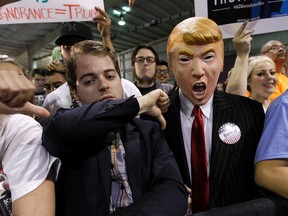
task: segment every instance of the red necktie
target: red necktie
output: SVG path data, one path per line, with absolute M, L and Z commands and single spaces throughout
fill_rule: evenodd
M 205 145 L 204 126 L 201 110 L 198 106 L 194 106 L 193 113 L 195 117 L 192 127 L 191 148 L 192 175 L 192 212 L 194 213 L 207 210 L 208 206 L 209 198 L 209 181 L 207 169 L 206 149 Z

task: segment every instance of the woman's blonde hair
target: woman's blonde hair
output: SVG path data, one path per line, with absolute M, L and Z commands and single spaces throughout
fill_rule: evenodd
M 268 57 L 263 55 L 258 55 L 260 56 L 255 56 L 249 57 L 248 62 L 248 66 L 247 79 L 250 79 L 251 75 L 251 74 L 256 66 L 257 66 L 261 63 L 267 62 L 271 64 L 275 69 L 276 67 L 274 61 Z

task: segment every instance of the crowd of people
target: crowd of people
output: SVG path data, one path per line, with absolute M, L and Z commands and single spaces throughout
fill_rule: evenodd
M 277 195 L 288 199 L 287 142 L 288 114 L 287 97 L 288 79 L 285 75 L 288 60 L 286 48 L 280 41 L 272 40 L 264 44 L 258 55 L 250 56 L 253 29 L 246 29 L 247 21 L 240 26 L 233 39 L 237 56 L 224 88 L 219 91 L 217 84 L 224 65 L 224 43 L 220 27 L 212 19 L 201 17 L 187 18 L 175 26 L 168 37 L 167 46 L 167 61 L 159 59 L 157 52 L 150 44 L 140 44 L 134 49 L 131 59 L 135 79 L 134 83 L 121 77 L 120 69 L 110 36 L 111 20 L 104 10 L 96 7 L 98 15 L 93 20 L 103 38 L 101 42 L 95 40 L 89 27 L 79 22 L 70 22 L 62 25 L 55 43 L 58 47 L 53 50 L 53 61 L 43 70 L 34 68 L 31 81 L 26 77 L 24 68 L 14 60 L 9 58 L 0 61 L 0 131 L 1 138 L 0 189 L 0 215 L 88 216 L 95 215 L 177 215 L 182 216 L 240 203 L 270 195 Z M 167 82 L 173 77 L 174 86 Z

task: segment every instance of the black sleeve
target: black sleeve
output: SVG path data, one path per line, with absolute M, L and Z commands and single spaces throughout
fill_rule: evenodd
M 134 118 L 139 113 L 139 105 L 137 99 L 131 97 L 124 100 L 113 100 L 97 102 L 79 107 L 71 110 L 67 109 L 59 109 L 56 114 L 44 122 L 42 120 L 43 132 L 42 140 L 44 145 L 50 153 L 55 156 L 60 157 L 64 154 L 71 154 L 76 152 L 85 150 L 87 152 L 94 151 L 99 151 L 106 146 L 105 140 L 107 133 L 122 127 Z

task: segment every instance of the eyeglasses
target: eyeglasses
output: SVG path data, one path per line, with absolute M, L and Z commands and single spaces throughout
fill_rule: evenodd
M 156 69 L 156 72 L 159 73 L 168 73 L 168 70 L 166 69 Z
M 281 49 L 284 49 L 285 51 L 286 46 L 284 45 L 272 45 L 270 48 L 265 51 L 266 52 L 271 51 L 269 50 L 277 51 Z
M 155 62 L 155 58 L 153 57 L 137 57 L 136 59 L 135 57 L 135 62 L 140 63 L 142 63 L 143 64 L 145 60 L 147 60 L 145 61 L 149 64 L 151 64 Z

